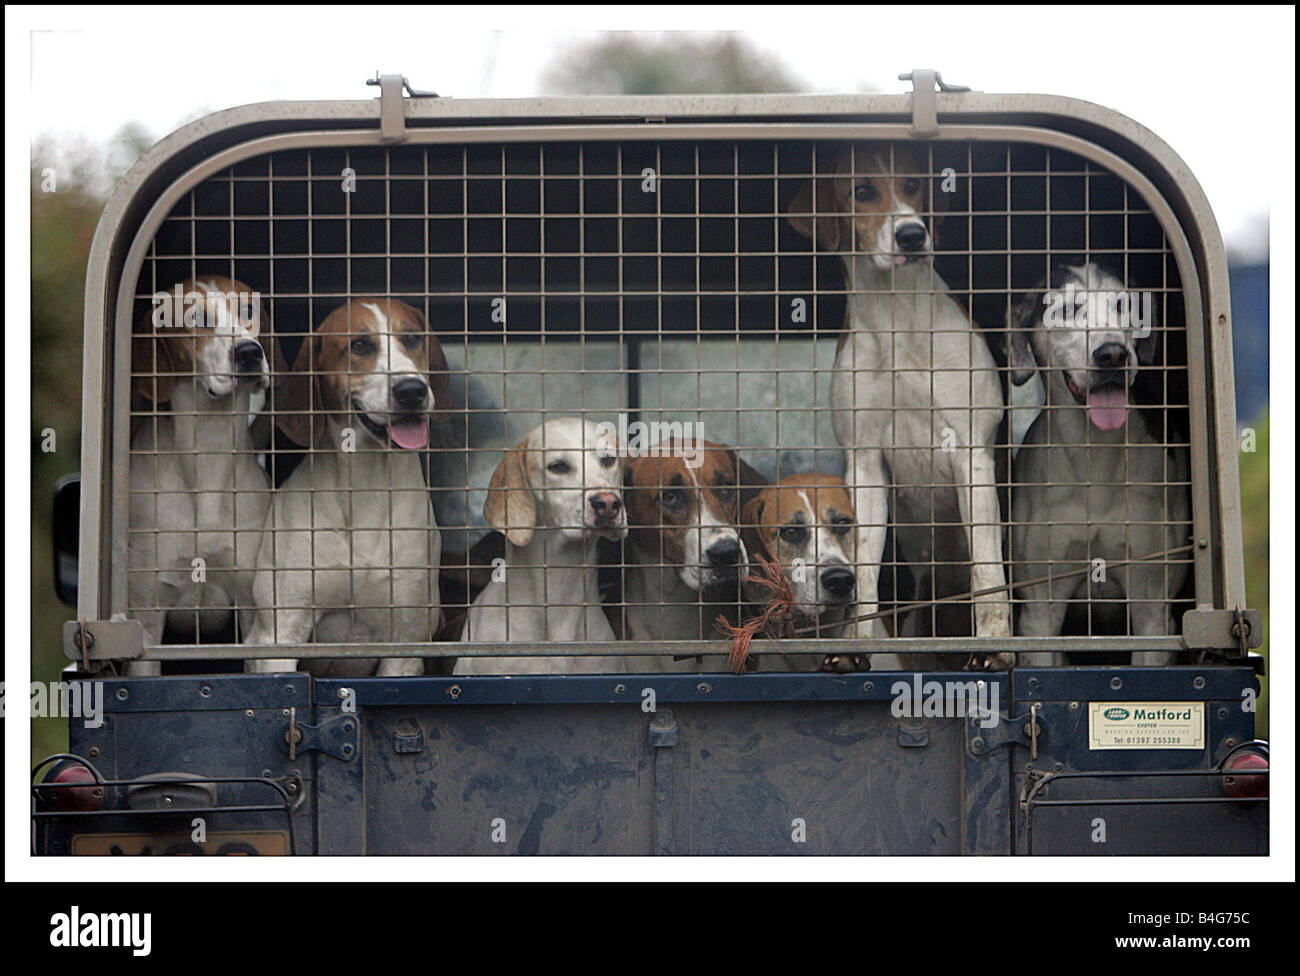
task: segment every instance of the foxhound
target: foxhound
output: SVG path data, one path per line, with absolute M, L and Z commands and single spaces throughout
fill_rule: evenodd
M 627 640 L 695 641 L 721 638 L 713 624 L 721 612 L 738 618 L 743 599 L 742 587 L 750 573 L 749 558 L 739 529 L 742 494 L 766 482 L 729 447 L 701 440 L 690 449 L 670 439 L 628 460 L 625 478 L 629 531 L 623 575 L 623 637 Z M 698 670 L 695 657 L 680 661 L 665 657 L 646 662 L 657 671 Z
M 293 646 L 313 639 L 319 643 L 419 643 L 429 641 L 441 618 L 437 577 L 441 543 L 421 465 L 421 452 L 428 446 L 430 412 L 447 407 L 447 362 L 422 313 L 395 298 L 352 299 L 332 312 L 304 342 L 278 400 L 275 420 L 287 437 L 310 451 L 275 494 L 259 550 L 254 588 L 256 619 L 247 644 Z M 374 659 L 313 661 L 313 673 L 353 676 L 375 669 Z M 423 674 L 419 658 L 391 658 L 380 661 L 376 673 L 384 675 Z M 296 669 L 296 658 L 247 661 L 248 670 L 265 674 Z
M 1149 298 L 1143 316 L 1140 298 L 1119 276 L 1092 263 L 1056 267 L 1044 287 L 1015 306 L 1008 322 L 1013 383 L 1024 384 L 1037 369 L 1045 379 L 1049 402 L 1029 431 L 1013 467 L 1011 544 L 1013 575 L 1025 581 L 1086 569 L 1086 574 L 1017 586 L 1019 635 L 1060 635 L 1071 600 L 1127 600 L 1126 634 L 1167 636 L 1175 634 L 1171 605 L 1189 570 L 1181 558 L 1120 564 L 1188 542 L 1190 513 L 1189 462 L 1185 450 L 1165 447 L 1153 434 L 1144 413 L 1133 405 L 1130 394 L 1140 369 L 1154 359 L 1153 306 Z M 1133 654 L 1133 664 L 1155 666 L 1172 663 L 1173 654 L 1161 650 Z M 1060 654 L 1036 653 L 1022 656 L 1023 665 L 1042 666 L 1063 663 Z
M 856 581 L 856 522 L 850 489 L 841 478 L 822 474 L 791 475 L 761 490 L 744 507 L 742 535 L 751 554 L 776 561 L 790 586 L 798 616 L 795 625 L 809 637 L 843 637 L 855 611 Z M 833 654 L 818 658 L 807 655 L 785 655 L 785 665 L 792 670 L 827 670 L 841 673 L 871 668 L 865 656 Z M 760 608 L 771 596 L 754 585 L 748 587 L 753 605 Z M 764 670 L 772 656 L 764 654 L 759 670 Z
M 623 505 L 621 464 L 616 443 L 605 436 L 597 424 L 573 416 L 547 420 L 506 453 L 492 477 L 484 509 L 485 519 L 506 536 L 506 559 L 469 609 L 462 641 L 474 643 L 567 642 L 613 642 L 616 637 L 602 609 L 597 576 L 597 539 L 621 540 L 627 535 L 627 516 Z M 635 657 L 462 657 L 456 664 L 456 674 L 545 673 L 613 673 L 634 670 Z
M 836 437 L 846 452 L 859 527 L 857 545 L 860 613 L 875 613 L 893 489 L 895 534 L 899 554 L 916 576 L 918 598 L 939 600 L 933 610 L 909 613 L 903 631 L 912 636 L 926 635 L 934 618 L 936 636 L 963 636 L 971 633 L 970 610 L 973 603 L 975 634 L 985 638 L 1011 635 L 1010 605 L 1005 589 L 945 604 L 942 598 L 1004 586 L 1001 517 L 995 482 L 993 443 L 1004 409 L 996 364 L 986 342 L 933 267 L 933 240 L 923 216 L 929 209 L 929 182 L 921 155 L 904 144 L 860 144 L 839 155 L 829 173 L 802 185 L 787 214 L 792 226 L 824 249 L 840 252 L 847 280 L 846 332 L 838 348 L 830 391 Z M 859 637 L 885 636 L 877 620 L 865 620 L 856 630 Z M 1009 666 L 1007 655 L 978 663 Z
M 144 629 L 146 644 L 160 644 L 167 621 L 192 632 L 196 642 L 230 625 L 233 606 L 247 613 L 252 605 L 252 577 L 262 526 L 270 501 L 270 481 L 258 463 L 249 428 L 251 395 L 270 386 L 269 361 L 275 354 L 260 296 L 243 283 L 222 277 L 207 276 L 188 280 L 157 296 L 148 323 L 142 322 L 132 339 L 132 391 L 151 402 L 155 413 L 144 417 L 131 443 L 130 473 L 128 602 Z M 157 673 L 157 662 L 137 662 L 131 673 Z

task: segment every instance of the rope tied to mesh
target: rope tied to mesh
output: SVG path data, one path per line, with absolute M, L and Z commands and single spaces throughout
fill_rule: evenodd
M 773 594 L 761 612 L 738 626 L 732 624 L 722 613 L 716 618 L 715 626 L 732 639 L 732 646 L 727 662 L 737 674 L 754 669 L 757 659 L 748 657 L 751 641 L 759 634 L 774 638 L 790 638 L 795 636 L 795 622 L 799 615 L 795 605 L 795 597 L 790 582 L 779 564 L 760 553 L 757 556 L 761 571 L 750 575 L 749 581 Z

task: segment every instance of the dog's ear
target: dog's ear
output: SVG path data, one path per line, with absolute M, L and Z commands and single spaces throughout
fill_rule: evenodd
M 766 505 L 762 497 L 755 495 L 743 505 L 739 528 L 742 541 L 750 556 L 751 564 L 760 555 L 771 559 L 771 554 L 768 550 L 763 529 Z
M 282 351 L 279 340 L 273 333 L 271 320 L 263 301 L 258 310 L 259 317 L 258 328 L 258 341 L 261 345 L 271 373 L 270 379 L 273 387 L 282 385 L 288 378 L 289 368 Z
M 533 537 L 536 524 L 536 504 L 532 488 L 527 475 L 525 455 L 526 440 L 508 450 L 492 476 L 483 513 L 487 522 L 504 534 L 509 542 L 520 547 L 527 546 Z
M 450 368 L 440 341 L 432 332 L 427 317 L 420 311 L 416 310 L 418 325 L 426 337 L 428 356 L 428 379 L 434 399 L 433 407 L 430 412 L 432 417 L 442 416 L 451 411 L 450 380 Z
M 1153 365 L 1157 361 L 1158 341 L 1156 332 L 1152 330 L 1149 334 L 1137 339 L 1135 345 L 1139 365 L 1145 367 Z
M 1010 382 L 1016 386 L 1023 386 L 1032 376 L 1038 367 L 1032 349 L 1032 334 L 1041 318 L 1043 293 L 1035 292 L 1021 298 L 1009 311 L 1005 336 L 1007 362 L 1010 369 Z
M 314 334 L 307 334 L 304 338 L 293 365 L 287 372 L 287 378 L 277 388 L 273 385 L 271 398 L 277 426 L 295 444 L 305 447 L 313 447 L 324 433 L 325 427 L 323 412 L 324 406 L 320 391 L 319 380 L 314 371 L 314 351 L 316 340 Z
M 816 176 L 802 185 L 787 209 L 787 220 L 796 231 L 825 250 L 835 251 L 849 246 L 849 220 L 839 211 L 834 194 L 834 177 Z
M 150 329 L 146 332 L 135 332 L 132 337 L 132 381 L 131 385 L 132 391 L 141 395 L 156 405 L 169 402 L 174 388 L 176 367 L 167 338 Z
M 940 227 L 946 219 L 956 192 L 956 176 L 945 176 L 941 170 L 932 174 L 926 183 L 929 189 L 927 205 L 930 213 L 929 219 L 932 249 L 938 250 L 938 236 Z M 929 167 L 933 170 L 933 150 L 929 155 Z
M 1161 345 L 1160 340 L 1159 317 L 1156 310 L 1157 304 L 1151 295 L 1142 296 L 1130 290 L 1130 301 L 1136 295 L 1136 304 L 1140 306 L 1144 305 L 1142 298 L 1149 298 L 1148 315 L 1149 321 L 1138 323 L 1144 333 L 1134 341 L 1139 365 L 1144 367 L 1153 365 L 1158 361 Z
M 746 520 L 743 515 L 744 511 L 757 497 L 769 483 L 763 475 L 736 454 L 739 495 L 739 499 L 742 515 L 742 521 Z

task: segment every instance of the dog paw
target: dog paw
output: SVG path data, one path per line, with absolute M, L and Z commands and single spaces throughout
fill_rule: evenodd
M 871 670 L 870 656 L 862 654 L 850 655 L 831 654 L 825 657 L 822 664 L 821 670 L 825 672 L 842 674 L 860 671 L 867 671 Z
M 262 659 L 246 659 L 244 665 L 246 674 L 273 674 L 292 673 L 298 670 L 298 659 L 291 658 L 281 659 L 266 658 Z
M 380 661 L 374 674 L 379 677 L 420 676 L 424 674 L 424 665 L 422 659 L 416 658 L 385 658 Z
M 997 654 L 973 654 L 970 660 L 966 666 L 966 670 L 979 671 L 1009 671 L 1015 666 L 1015 655 L 1010 653 L 999 653 Z

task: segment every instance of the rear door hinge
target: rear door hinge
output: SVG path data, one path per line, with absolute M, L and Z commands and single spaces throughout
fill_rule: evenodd
M 347 713 L 325 720 L 318 726 L 305 725 L 297 722 L 296 707 L 290 707 L 289 712 L 289 724 L 285 727 L 280 746 L 288 754 L 290 761 L 296 761 L 299 752 L 317 751 L 346 762 L 351 762 L 357 757 L 359 750 L 359 717 L 354 713 Z
M 1045 734 L 1038 716 L 1039 705 L 1035 703 L 1028 712 L 1016 717 L 1004 719 L 998 716 L 996 723 L 990 724 L 988 715 L 969 715 L 966 720 L 967 745 L 972 756 L 984 756 L 999 748 L 1010 745 L 1021 745 L 1030 749 L 1032 758 L 1037 759 L 1038 744 Z
M 381 74 L 377 71 L 375 77 L 366 81 L 367 86 L 380 86 L 380 116 L 382 141 L 386 143 L 396 143 L 405 141 L 407 137 L 403 91 L 412 98 L 439 97 L 436 93 L 412 89 L 405 75 L 395 74 Z

